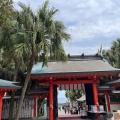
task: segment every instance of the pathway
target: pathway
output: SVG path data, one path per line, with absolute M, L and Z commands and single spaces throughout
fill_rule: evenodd
M 77 115 L 72 115 L 67 113 L 65 114 L 64 110 L 60 110 L 62 111 L 58 111 L 58 120 L 91 120 L 89 119 L 80 119 L 80 115 L 79 114 Z M 47 120 L 47 118 L 45 117 L 38 117 L 36 118 L 31 119 L 33 120 Z M 109 120 L 114 120 L 112 119 L 106 119 Z M 101 120 L 103 120 L 102 118 Z
M 80 119 L 80 115 L 78 114 L 71 115 L 70 113 L 66 112 L 66 115 L 64 111 L 65 110 L 61 110 L 61 112 L 59 109 L 58 113 L 58 117 L 59 119 L 57 120 L 89 120 L 87 119 Z
M 72 115 L 67 113 L 65 114 L 64 110 L 62 110 L 60 111 L 59 109 L 58 114 L 58 120 L 90 120 L 88 119 L 80 119 L 80 115 Z M 47 118 L 45 117 L 40 117 L 32 119 L 33 120 L 47 120 Z

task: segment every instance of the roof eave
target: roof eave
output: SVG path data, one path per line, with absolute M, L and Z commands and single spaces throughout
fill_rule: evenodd
M 114 70 L 112 71 L 94 71 L 80 72 L 64 72 L 50 73 L 31 73 L 31 76 L 35 76 L 42 75 L 40 76 L 46 75 L 44 76 L 54 75 L 58 75 L 62 74 L 63 75 L 68 74 L 66 75 L 71 74 L 95 74 L 99 75 L 100 74 L 105 74 L 103 75 L 108 74 L 106 75 L 116 73 L 117 74 L 118 73 L 119 75 L 120 71 L 120 70 L 116 70 L 118 71 Z

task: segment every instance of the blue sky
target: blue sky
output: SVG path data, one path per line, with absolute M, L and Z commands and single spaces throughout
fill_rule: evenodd
M 68 100 L 65 96 L 65 91 L 64 90 L 60 91 L 58 89 L 58 103 L 64 103 L 68 102 Z
M 110 48 L 112 41 L 115 40 L 120 37 L 120 0 L 49 0 L 50 4 L 50 6 L 54 6 L 57 9 L 59 9 L 59 11 L 55 18 L 58 20 L 63 21 L 63 22 L 67 28 L 68 33 L 72 34 L 71 35 L 71 41 L 68 43 L 64 43 L 64 45 L 66 53 L 70 53 L 72 55 L 85 53 L 86 54 L 93 54 L 97 52 L 100 47 L 101 43 L 103 47 L 103 49 L 107 49 Z M 25 3 L 26 4 L 30 4 L 32 9 L 35 11 L 39 7 L 40 7 L 45 0 L 14 0 L 14 1 L 16 4 L 15 6 L 18 7 L 17 4 L 17 2 L 20 1 Z

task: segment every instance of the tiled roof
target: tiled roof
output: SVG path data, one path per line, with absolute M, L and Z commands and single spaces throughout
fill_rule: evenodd
M 87 73 L 108 72 L 120 72 L 120 69 L 115 68 L 113 67 L 105 60 L 100 56 L 74 56 L 70 56 L 68 60 L 69 61 L 63 62 L 58 61 L 56 62 L 57 61 L 52 61 L 48 62 L 47 66 L 44 66 L 42 69 L 42 63 L 38 63 L 34 65 L 32 70 L 31 75 L 42 74 L 42 75 L 45 74 L 57 74 L 62 73 L 60 74 L 73 73 L 78 73 L 82 74 L 82 73 L 86 74 Z
M 1 79 L 0 80 L 0 88 L 6 88 L 10 89 L 8 88 L 12 89 L 10 88 L 20 89 L 22 87 L 14 84 L 18 83 L 19 82 L 14 82 Z

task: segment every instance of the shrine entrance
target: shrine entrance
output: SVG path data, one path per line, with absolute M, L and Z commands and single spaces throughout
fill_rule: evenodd
M 42 63 L 38 63 L 35 65 L 34 66 L 31 75 L 31 79 L 37 80 L 39 83 L 39 85 L 45 85 L 49 86 L 49 120 L 56 120 L 57 116 L 58 117 L 56 112 L 55 112 L 57 108 L 57 104 L 56 104 L 55 100 L 57 97 L 57 87 L 59 86 L 60 89 L 81 89 L 80 87 L 84 86 L 86 94 L 86 101 L 88 105 L 96 105 L 97 107 L 98 112 L 99 110 L 99 103 L 98 98 L 97 85 L 100 81 L 100 78 L 104 76 L 106 77 L 109 76 L 118 76 L 120 69 L 118 69 L 114 68 L 107 63 L 101 56 L 97 55 L 93 56 L 69 56 L 69 57 L 68 61 L 64 62 L 53 62 L 52 60 L 50 63 L 49 61 L 47 66 L 42 68 Z

